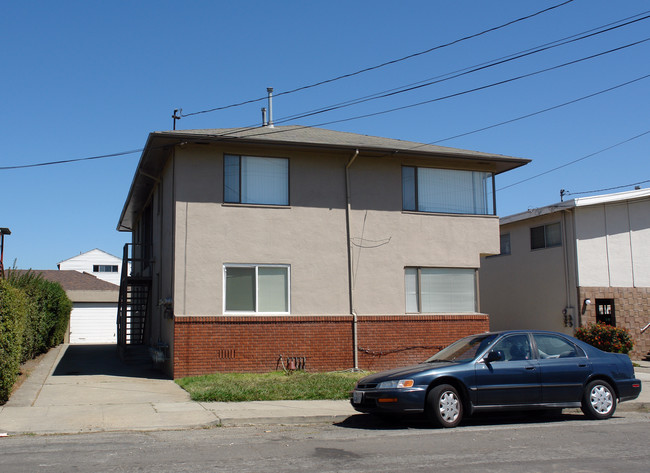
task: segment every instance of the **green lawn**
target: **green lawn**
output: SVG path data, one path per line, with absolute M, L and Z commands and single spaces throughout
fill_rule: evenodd
M 308 373 L 299 371 L 288 374 L 284 372 L 275 372 L 260 374 L 236 373 L 222 373 L 182 378 L 175 381 L 190 394 L 193 401 L 212 401 L 231 402 L 273 400 L 334 400 L 347 399 L 357 380 L 369 373 L 338 372 L 334 373 Z

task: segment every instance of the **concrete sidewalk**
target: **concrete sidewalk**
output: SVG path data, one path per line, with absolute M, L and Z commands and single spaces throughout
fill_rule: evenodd
M 191 401 L 188 393 L 171 380 L 165 379 L 153 369 L 150 362 L 142 362 L 125 365 L 117 359 L 114 346 L 92 347 L 99 350 L 99 362 L 93 354 L 77 353 L 84 348 L 76 346 L 61 345 L 49 351 L 6 404 L 0 407 L 0 434 L 6 433 L 10 435 L 26 433 L 40 434 L 121 431 L 169 430 L 199 428 L 222 425 L 321 423 L 342 421 L 356 413 L 347 401 L 287 401 L 231 403 Z M 75 356 L 69 356 L 73 351 L 77 352 Z
M 122 431 L 169 430 L 257 424 L 296 424 L 341 422 L 356 413 L 347 401 L 271 401 L 228 403 L 191 401 L 188 393 L 171 380 L 165 379 L 146 362 L 125 365 L 118 360 L 113 347 L 98 347 L 97 351 L 85 353 L 79 346 L 60 345 L 47 353 L 23 384 L 12 396 L 8 403 L 0 407 L 0 434 L 16 435 L 26 433 L 39 434 Z M 650 410 L 650 363 L 641 362 L 643 366 L 635 369 L 637 376 L 645 385 L 639 399 L 619 404 L 618 411 Z

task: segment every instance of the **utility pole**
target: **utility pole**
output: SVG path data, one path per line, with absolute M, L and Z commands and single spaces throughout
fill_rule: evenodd
M 10 235 L 11 233 L 10 229 L 8 228 L 4 227 L 0 228 L 0 278 L 4 279 L 5 276 L 4 271 L 3 259 L 4 249 L 4 239 L 5 235 Z

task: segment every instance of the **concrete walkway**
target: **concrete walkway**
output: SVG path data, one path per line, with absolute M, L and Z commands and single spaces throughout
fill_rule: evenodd
M 159 372 L 153 370 L 150 362 L 122 364 L 117 357 L 114 346 L 99 346 L 61 345 L 47 353 L 18 390 L 13 394 L 8 403 L 0 407 L 0 435 L 70 433 L 112 431 L 168 430 L 256 424 L 296 424 L 341 422 L 356 413 L 347 401 L 271 401 L 228 403 L 191 401 L 188 393 L 171 380 L 164 379 Z M 637 376 L 644 384 L 644 389 L 637 400 L 620 404 L 617 411 L 650 410 L 650 363 L 642 362 L 643 366 L 636 369 Z
M 118 359 L 115 346 L 60 345 L 48 352 L 6 404 L 0 407 L 0 435 L 6 433 L 10 435 L 25 433 L 44 434 L 131 430 L 135 431 L 201 428 L 220 425 L 279 424 L 329 422 L 342 421 L 356 413 L 347 401 L 287 401 L 231 403 L 191 401 L 188 393 L 171 380 L 164 378 L 148 361 L 125 364 Z

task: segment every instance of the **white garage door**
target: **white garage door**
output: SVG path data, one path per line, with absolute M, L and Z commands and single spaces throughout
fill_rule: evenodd
M 116 326 L 117 304 L 113 303 L 74 303 L 71 314 L 70 325 L 70 344 L 103 344 L 116 343 Z

